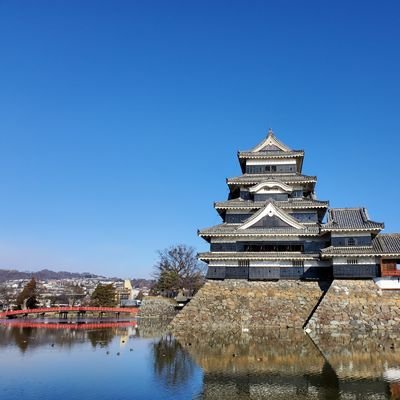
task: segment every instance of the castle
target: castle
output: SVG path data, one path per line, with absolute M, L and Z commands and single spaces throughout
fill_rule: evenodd
M 199 258 L 208 264 L 207 278 L 214 280 L 236 279 L 253 280 L 294 280 L 373 279 L 384 288 L 400 288 L 400 234 L 381 234 L 384 224 L 370 219 L 365 208 L 329 208 L 329 202 L 316 199 L 315 193 L 316 177 L 302 174 L 304 151 L 291 149 L 276 138 L 271 129 L 266 138 L 251 150 L 237 152 L 242 175 L 227 179 L 229 194 L 227 201 L 217 202 L 213 205 L 223 220 L 221 224 L 198 231 L 199 235 L 210 243 L 210 252 L 200 253 Z

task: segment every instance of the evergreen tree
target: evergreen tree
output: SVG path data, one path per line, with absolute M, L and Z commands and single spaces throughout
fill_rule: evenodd
M 116 306 L 117 302 L 116 290 L 113 284 L 104 285 L 99 283 L 93 293 L 91 297 L 91 305 L 98 307 L 112 307 Z
M 23 308 L 25 305 L 27 309 L 31 308 L 36 308 L 38 302 L 37 299 L 38 292 L 37 289 L 37 285 L 36 281 L 34 277 L 32 277 L 32 279 L 27 283 L 23 289 L 19 294 L 17 297 L 16 302 L 19 308 Z

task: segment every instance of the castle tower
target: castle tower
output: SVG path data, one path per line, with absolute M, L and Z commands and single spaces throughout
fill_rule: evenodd
M 199 255 L 200 259 L 208 263 L 207 279 L 245 279 L 249 280 L 312 279 L 328 280 L 334 278 L 372 278 L 380 275 L 381 260 L 389 255 L 391 265 L 397 265 L 396 257 L 400 260 L 400 235 L 394 235 L 384 241 L 393 245 L 385 252 L 379 251 L 384 235 L 378 235 L 385 225 L 370 220 L 364 208 L 329 209 L 327 223 L 323 221 L 329 205 L 328 201 L 317 200 L 315 194 L 316 176 L 303 175 L 302 171 L 304 156 L 304 150 L 293 150 L 277 139 L 271 129 L 265 139 L 251 150 L 237 152 L 242 175 L 227 179 L 229 194 L 227 201 L 217 202 L 213 205 L 223 220 L 221 224 L 198 231 L 199 235 L 210 243 L 210 251 Z

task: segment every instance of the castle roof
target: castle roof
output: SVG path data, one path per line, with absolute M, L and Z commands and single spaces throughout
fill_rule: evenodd
M 245 172 L 247 160 L 266 160 L 289 159 L 296 159 L 297 171 L 301 172 L 304 155 L 304 150 L 293 150 L 277 139 L 274 133 L 270 129 L 265 139 L 264 139 L 256 146 L 253 149 L 245 151 L 238 151 L 238 157 L 242 172 Z
M 316 224 L 304 224 L 302 229 L 291 227 L 256 228 L 246 229 L 238 229 L 243 225 L 241 224 L 222 223 L 212 227 L 204 229 L 198 231 L 198 235 L 204 238 L 219 237 L 241 237 L 256 236 L 260 237 L 277 236 L 319 236 L 319 226 Z
M 371 246 L 348 246 L 344 247 L 336 246 L 330 246 L 321 250 L 321 254 L 322 258 L 329 258 L 337 256 L 337 257 L 341 256 L 352 257 L 373 256 L 377 256 L 375 249 Z
M 279 207 L 273 202 L 268 201 L 261 208 L 242 223 L 223 223 L 198 232 L 199 236 L 206 238 L 218 236 L 237 236 L 241 237 L 246 236 L 293 236 L 308 236 L 310 235 L 315 236 L 319 234 L 319 224 L 314 222 L 312 223 L 301 223 Z
M 319 208 L 326 209 L 329 205 L 328 201 L 311 200 L 307 200 L 300 198 L 298 199 L 292 198 L 284 201 L 273 201 L 279 208 L 284 209 L 302 209 Z M 241 210 L 239 209 L 248 210 L 262 208 L 266 202 L 264 201 L 260 201 L 244 200 L 240 198 L 236 198 L 227 201 L 214 203 L 214 207 L 218 210 L 234 209 Z
M 399 232 L 394 234 L 378 234 L 373 240 L 371 246 L 348 246 L 344 247 L 334 246 L 330 246 L 320 251 L 323 258 L 337 257 L 342 256 L 352 257 L 369 256 L 377 256 L 400 257 L 400 236 Z
M 218 260 L 224 260 L 228 261 L 241 259 L 258 260 L 313 260 L 319 258 L 319 254 L 307 254 L 299 252 L 205 252 L 198 254 L 199 259 L 203 261 Z
M 275 216 L 279 218 L 283 222 L 289 226 L 293 228 L 300 229 L 304 229 L 304 225 L 303 225 L 290 215 L 281 209 L 272 202 L 271 201 L 267 201 L 264 206 L 243 222 L 239 229 L 246 229 L 254 225 L 259 221 L 265 217 L 271 217 Z
M 391 234 L 380 234 L 376 236 L 373 242 L 373 247 L 374 245 L 375 250 L 379 251 L 382 255 L 395 254 L 400 254 L 400 233 L 393 233 Z
M 279 140 L 277 138 L 271 128 L 269 130 L 265 139 L 264 139 L 258 144 L 253 148 L 246 152 L 250 153 L 267 152 L 287 152 L 285 153 L 292 152 L 302 152 L 302 150 L 293 150 L 288 146 Z
M 283 183 L 288 184 L 311 183 L 316 183 L 317 179 L 316 176 L 308 176 L 296 173 L 290 174 L 268 173 L 262 174 L 244 174 L 240 176 L 229 178 L 226 180 L 228 185 L 254 185 L 259 183 L 263 181 L 273 180 L 274 181 L 278 180 Z
M 238 151 L 238 159 L 272 159 L 293 158 L 304 157 L 304 151 L 302 150 L 280 151 L 278 150 L 272 150 L 268 151 L 261 151 L 257 152 L 249 151 Z
M 328 216 L 327 223 L 322 225 L 321 230 L 322 232 L 343 231 L 379 231 L 384 228 L 384 224 L 382 223 L 371 221 L 368 216 L 366 208 L 330 208 L 328 211 Z

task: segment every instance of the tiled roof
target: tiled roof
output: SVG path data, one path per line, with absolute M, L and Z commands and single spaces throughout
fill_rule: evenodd
M 321 250 L 322 257 L 341 256 L 360 256 L 367 255 L 372 256 L 376 255 L 376 251 L 374 250 L 373 246 L 352 246 L 342 247 L 334 246 L 330 246 Z
M 280 259 L 285 260 L 309 259 L 307 260 L 319 259 L 319 254 L 306 254 L 298 252 L 207 252 L 203 253 L 199 253 L 198 255 L 200 259 L 204 261 L 213 260 L 232 260 L 239 259 L 262 260 L 275 260 Z
M 304 151 L 300 150 L 299 151 L 293 150 L 295 151 L 289 151 L 285 152 L 281 151 L 261 151 L 257 152 L 247 151 L 239 151 L 238 154 L 238 158 L 241 159 L 264 159 L 289 158 L 304 157 Z
M 328 201 L 323 201 L 303 199 L 290 199 L 287 201 L 273 201 L 274 204 L 283 209 L 298 209 L 321 208 L 326 208 L 330 205 Z M 257 209 L 266 205 L 266 201 L 256 201 L 237 199 L 233 199 L 223 202 L 216 202 L 213 206 L 217 209 Z
M 252 184 L 254 185 L 261 182 L 270 180 L 282 182 L 286 184 L 295 183 L 315 183 L 317 180 L 316 176 L 309 176 L 298 174 L 285 174 L 273 173 L 267 174 L 244 174 L 240 176 L 231 178 L 227 178 L 227 185 L 240 184 Z
M 380 234 L 376 236 L 373 242 L 374 249 L 382 254 L 400 254 L 400 233 L 395 233 L 393 234 Z
M 309 235 L 315 236 L 319 234 L 319 226 L 316 224 L 305 225 L 305 229 L 299 229 L 290 227 L 268 228 L 260 228 L 238 229 L 242 224 L 223 223 L 218 225 L 198 231 L 199 236 L 205 237 L 220 236 L 263 236 L 274 235 L 278 236 L 293 235 L 298 235 L 302 236 Z
M 324 231 L 347 230 L 365 230 L 369 231 L 380 230 L 384 228 L 384 224 L 376 222 L 369 220 L 367 213 L 365 208 L 332 208 L 328 210 L 328 219 L 326 224 L 322 225 L 321 230 Z
M 400 236 L 399 232 L 394 234 L 379 234 L 374 238 L 371 246 L 355 246 L 339 247 L 331 246 L 321 250 L 321 255 L 326 258 L 332 256 L 364 256 L 362 255 L 371 256 L 400 256 Z
M 277 138 L 272 130 L 273 129 L 269 129 L 267 136 L 258 144 L 250 150 L 248 151 L 251 152 L 257 152 L 269 150 L 276 150 L 284 152 L 290 152 L 293 150 L 279 140 Z

